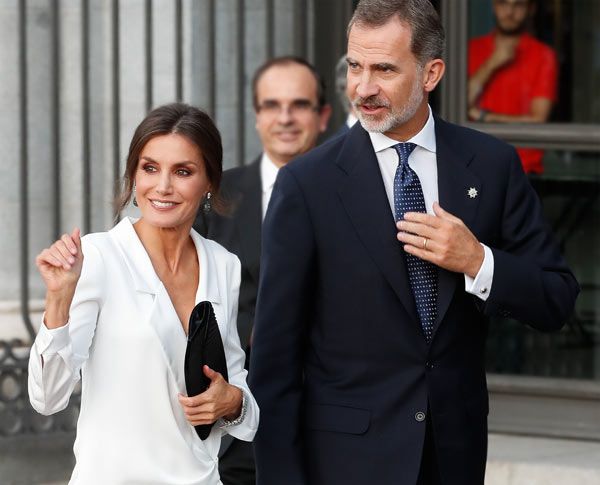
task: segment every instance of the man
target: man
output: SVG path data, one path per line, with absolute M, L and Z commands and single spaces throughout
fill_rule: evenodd
M 261 409 L 261 423 L 255 441 L 258 485 L 412 485 L 416 484 L 483 485 L 486 457 L 488 404 L 484 360 L 488 315 L 509 315 L 541 330 L 558 330 L 571 312 L 579 288 L 542 221 L 541 208 L 512 147 L 487 135 L 444 122 L 431 114 L 427 98 L 444 74 L 443 50 L 444 34 L 437 14 L 428 0 L 360 0 L 348 29 L 348 92 L 360 120 L 349 132 L 315 149 L 280 170 L 264 224 L 261 272 L 249 382 Z
M 256 128 L 263 147 L 263 154 L 249 165 L 232 169 L 224 172 L 222 183 L 223 199 L 231 204 L 229 217 L 220 217 L 211 212 L 207 217 L 202 211 L 197 218 L 196 229 L 204 235 L 219 242 L 239 257 L 242 265 L 242 277 L 239 302 L 238 329 L 243 348 L 249 351 L 258 284 L 260 263 L 261 227 L 278 169 L 285 165 L 293 158 L 313 148 L 319 135 L 326 130 L 331 111 L 330 106 L 326 103 L 323 82 L 314 67 L 299 57 L 278 57 L 270 60 L 257 69 L 252 82 L 253 100 L 256 116 Z M 220 471 L 224 485 L 255 484 L 252 444 L 237 440 L 229 440 L 221 447 Z
M 332 137 L 335 137 L 346 133 L 358 121 L 353 107 L 348 98 L 346 93 L 347 81 L 347 62 L 346 55 L 343 55 L 337 62 L 335 70 L 335 89 L 339 102 L 342 107 L 346 117 L 343 124 L 337 130 Z
M 497 27 L 489 34 L 471 40 L 469 44 L 468 82 L 469 118 L 475 121 L 509 123 L 544 123 L 549 119 L 553 104 L 556 100 L 557 76 L 557 60 L 553 50 L 527 33 L 528 25 L 536 10 L 535 0 L 493 0 L 493 10 Z M 543 171 L 542 159 L 544 151 L 537 149 L 518 148 L 518 152 L 526 172 L 539 173 Z

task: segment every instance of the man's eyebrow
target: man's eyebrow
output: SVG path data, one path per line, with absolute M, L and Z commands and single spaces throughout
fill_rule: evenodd
M 391 63 L 383 62 L 379 62 L 381 63 L 375 63 L 370 65 L 369 67 L 373 69 L 380 70 L 397 70 L 397 66 Z M 349 64 L 351 63 L 355 64 L 354 63 L 358 64 L 358 62 L 352 58 L 348 56 L 345 61 Z
M 295 98 L 290 101 L 290 104 L 295 103 L 311 103 L 312 101 L 308 98 Z M 273 98 L 267 98 L 262 100 L 261 104 L 266 103 L 280 103 L 281 101 L 277 99 Z
M 381 63 L 377 63 L 373 65 L 374 68 L 380 70 L 384 70 L 386 69 L 393 70 L 397 69 L 395 65 L 390 63 L 383 62 Z

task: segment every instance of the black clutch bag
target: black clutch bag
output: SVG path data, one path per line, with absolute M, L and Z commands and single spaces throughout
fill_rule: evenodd
M 207 365 L 212 369 L 220 373 L 227 382 L 228 380 L 227 364 L 222 340 L 211 302 L 203 301 L 194 307 L 190 316 L 188 331 L 188 338 L 185 356 L 184 369 L 186 388 L 188 396 L 195 396 L 205 391 L 210 384 L 210 379 L 203 373 L 203 366 Z M 213 424 L 195 426 L 195 430 L 200 438 L 204 441 L 209 435 Z

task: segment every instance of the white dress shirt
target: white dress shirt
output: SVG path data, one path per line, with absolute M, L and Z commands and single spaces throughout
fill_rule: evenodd
M 69 322 L 64 326 L 50 331 L 43 323 L 30 352 L 28 386 L 31 405 L 39 412 L 46 415 L 55 413 L 65 408 L 75 385 L 82 378 L 81 407 L 74 450 L 76 462 L 70 483 L 80 485 L 159 484 L 220 485 L 217 457 L 222 434 L 228 433 L 241 440 L 252 440 L 258 426 L 259 409 L 246 384 L 245 355 L 241 348 L 236 326 L 240 277 L 240 260 L 214 241 L 204 239 L 192 229 L 191 235 L 198 254 L 200 273 L 195 302 L 210 301 L 213 305 L 227 360 L 229 382 L 242 389 L 247 399 L 247 412 L 242 422 L 225 428 L 215 424 L 207 440 L 201 440 L 187 420 L 178 399 L 178 394 L 185 394 L 184 363 L 187 338 L 165 287 L 156 274 L 150 260 L 129 219 L 125 218 L 109 232 L 90 234 L 81 239 L 85 258 L 69 314 Z
M 358 120 L 356 116 L 354 114 L 350 113 L 347 116 L 346 121 L 347 122 L 345 122 L 348 128 L 352 128 L 354 125 Z
M 279 169 L 270 159 L 266 153 L 263 153 L 260 163 L 260 172 L 262 188 L 262 216 L 264 220 L 274 185 Z
M 417 145 L 409 157 L 408 162 L 419 178 L 422 187 L 427 214 L 433 214 L 433 202 L 439 201 L 438 188 L 437 163 L 435 129 L 435 122 L 429 107 L 429 117 L 421 131 L 407 141 Z M 394 214 L 394 182 L 395 174 L 399 164 L 399 157 L 393 146 L 400 143 L 381 133 L 369 132 L 370 137 L 379 165 L 392 214 Z M 490 294 L 494 269 L 493 253 L 488 247 L 482 244 L 485 253 L 482 265 L 478 273 L 474 279 L 465 274 L 465 290 L 485 301 Z

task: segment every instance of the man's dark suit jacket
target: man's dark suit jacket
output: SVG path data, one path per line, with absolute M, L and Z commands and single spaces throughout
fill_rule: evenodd
M 238 330 L 242 347 L 247 351 L 253 324 L 259 279 L 262 214 L 262 187 L 260 175 L 260 157 L 249 165 L 224 171 L 221 186 L 221 193 L 226 203 L 229 207 L 229 216 L 220 216 L 214 213 L 205 215 L 201 210 L 196 218 L 195 229 L 202 235 L 218 242 L 240 258 L 242 270 L 239 301 L 238 322 Z
M 347 132 L 351 129 L 345 121 L 344 122 L 336 131 L 330 138 L 331 139 L 335 138 L 339 136 L 347 134 Z
M 486 458 L 488 400 L 484 359 L 489 315 L 510 316 L 543 331 L 559 329 L 572 311 L 579 288 L 543 220 L 539 201 L 523 172 L 514 148 L 492 137 L 435 118 L 440 206 L 462 219 L 479 240 L 491 248 L 495 259 L 492 290 L 486 303 L 464 291 L 464 275 L 438 270 L 438 314 L 431 343 L 425 342 L 408 279 L 404 254 L 397 233 L 377 160 L 367 132 L 359 125 L 280 169 L 263 227 L 261 273 L 251 361 L 250 385 L 261 409 L 261 422 L 255 441 L 258 485 L 412 485 L 417 481 L 427 420 L 422 413 L 429 411 L 443 485 L 483 485 Z

